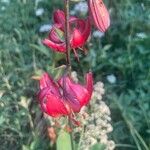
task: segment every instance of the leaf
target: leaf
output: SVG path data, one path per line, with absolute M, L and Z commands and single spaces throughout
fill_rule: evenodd
M 50 55 L 50 53 L 48 49 L 42 45 L 40 45 L 30 44 L 31 48 L 32 48 L 39 51 L 40 52 L 49 57 Z
M 30 148 L 28 146 L 24 145 L 22 146 L 22 150 L 29 150 Z
M 4 94 L 6 92 L 4 90 L 0 90 L 0 97 L 1 99 Z
M 57 150 L 72 150 L 71 145 L 71 139 L 69 133 L 68 133 L 63 130 L 61 130 L 57 139 L 56 146 L 57 144 Z
M 106 148 L 107 147 L 103 144 L 98 143 L 94 145 L 89 149 L 92 150 L 105 150 Z
M 5 121 L 5 120 L 4 116 L 0 116 L 0 125 L 2 125 Z
M 110 50 L 109 49 L 113 46 L 110 44 L 105 45 L 102 49 L 104 51 Z

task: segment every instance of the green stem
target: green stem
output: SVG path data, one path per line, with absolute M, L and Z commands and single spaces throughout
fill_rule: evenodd
M 70 131 L 72 132 L 68 132 L 70 133 L 71 145 L 71 149 L 74 150 L 74 145 L 73 138 L 73 134 L 72 133 L 74 132 Z M 68 123 L 71 129 L 73 129 L 72 125 L 72 121 L 71 120 L 69 116 L 68 120 L 69 118 Z

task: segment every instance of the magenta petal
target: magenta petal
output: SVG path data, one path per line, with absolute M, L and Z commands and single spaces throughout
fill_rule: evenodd
M 61 36 L 58 35 L 58 33 L 57 29 L 64 34 L 65 34 L 65 15 L 63 11 L 59 10 L 58 10 L 56 11 L 55 11 L 53 16 L 54 22 L 54 24 L 51 30 L 50 29 L 49 37 L 43 40 L 43 44 L 52 49 L 56 52 L 60 52 L 65 53 L 66 51 L 66 47 L 65 40 L 63 40 Z M 79 19 L 76 17 L 72 16 L 71 15 L 69 19 L 70 33 L 70 45 L 71 49 L 81 47 L 85 44 L 90 34 L 91 28 L 89 19 L 83 20 L 85 19 Z
M 76 95 L 69 85 L 68 82 L 68 77 L 66 76 L 65 75 L 62 79 L 61 83 L 63 88 L 63 95 L 66 101 L 67 102 L 74 112 L 79 112 L 81 108 L 80 102 L 78 100 Z
M 45 39 L 41 42 L 48 47 L 53 49 L 53 51 L 60 52 L 66 53 L 64 52 L 66 52 L 66 48 L 65 43 L 63 43 L 59 44 L 52 41 L 48 39 Z
M 60 93 L 58 89 L 58 85 L 54 82 L 52 78 L 48 73 L 44 73 L 41 78 L 40 81 L 40 88 L 41 90 L 47 88 L 49 88 L 51 92 L 60 96 Z
M 68 109 L 66 108 L 66 104 L 64 99 L 62 97 L 61 93 L 60 93 L 58 85 L 56 84 L 50 75 L 47 74 L 49 73 L 44 73 L 40 80 L 40 90 L 38 94 L 38 98 L 40 103 L 41 108 L 43 111 L 44 112 L 54 117 L 56 117 L 64 115 L 68 115 L 69 113 Z
M 79 112 L 82 106 L 87 105 L 91 97 L 93 89 L 93 82 L 92 73 L 88 73 L 86 76 L 86 83 L 87 81 L 86 85 L 82 85 L 80 84 L 74 83 L 71 78 L 67 76 L 63 77 L 58 81 L 62 88 L 63 89 L 65 98 L 70 105 L 73 111 L 75 112 Z
M 73 33 L 72 34 L 72 39 L 71 44 L 73 48 L 75 48 L 83 46 L 86 42 L 90 34 L 91 30 L 91 28 L 90 23 L 88 19 L 86 20 L 85 20 L 80 19 L 76 20 L 77 25 L 74 29 Z
M 58 24 L 62 24 L 63 26 L 65 23 L 65 16 L 64 12 L 60 10 L 56 10 L 53 15 L 53 17 L 54 23 Z
M 64 115 L 68 115 L 69 112 L 67 110 L 65 106 L 63 101 L 65 100 L 61 99 L 54 95 L 49 93 L 46 97 L 47 103 L 46 101 L 47 112 L 48 114 L 54 117 L 58 117 Z
M 50 48 L 51 48 L 55 51 L 57 52 L 61 52 L 65 53 L 66 52 L 66 48 L 65 41 L 62 41 L 58 35 L 56 31 L 56 29 L 60 29 L 60 31 L 62 26 L 57 24 L 55 24 L 52 28 L 49 34 L 49 35 L 48 39 L 45 39 L 42 41 L 44 45 L 45 45 Z
M 63 102 L 64 100 L 63 99 L 59 97 L 60 96 L 52 93 L 51 94 L 51 90 L 49 89 L 43 89 L 43 91 L 42 89 L 38 95 L 41 107 L 43 111 L 49 115 L 54 117 L 58 117 L 64 115 L 68 115 L 69 112 L 67 110 L 64 103 Z
M 56 84 L 52 77 L 50 76 L 46 73 L 44 73 L 40 80 L 40 90 L 38 94 L 38 98 L 40 103 L 41 108 L 43 111 L 44 112 L 51 116 L 56 117 L 65 115 L 69 115 L 72 111 L 75 112 L 79 112 L 82 106 L 87 105 L 91 97 L 93 89 L 93 82 L 92 73 L 88 73 L 86 76 L 86 85 L 83 85 L 75 83 L 72 80 L 69 76 L 65 76 L 61 77 L 59 81 Z
M 73 81 L 68 78 L 68 82 L 67 82 L 70 86 L 72 90 L 73 90 L 76 95 L 78 100 L 79 100 L 81 106 L 86 105 L 87 105 L 91 97 L 93 89 L 93 82 L 92 73 L 88 73 L 87 75 L 86 73 L 86 84 L 85 86 L 83 85 L 78 84 L 73 82 Z
M 93 89 L 93 77 L 92 72 L 88 72 L 90 73 L 86 74 L 85 81 L 86 81 L 86 85 L 85 86 L 88 92 L 88 98 L 86 100 L 84 105 L 87 105 L 92 95 Z

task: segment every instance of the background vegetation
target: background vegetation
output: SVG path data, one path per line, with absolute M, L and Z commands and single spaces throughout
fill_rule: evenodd
M 106 91 L 105 98 L 112 111 L 112 122 L 114 130 L 111 136 L 116 143 L 116 150 L 150 150 L 150 48 L 150 35 L 150 12 L 149 8 L 150 4 L 149 0 L 109 0 L 105 1 L 111 13 L 111 27 L 104 37 L 100 39 L 92 38 L 90 41 L 94 43 L 88 45 L 89 53 L 85 59 L 83 55 L 80 58 L 80 64 L 73 63 L 73 68 L 82 75 L 81 71 L 85 72 L 91 67 L 94 73 L 95 78 L 95 82 L 99 80 L 104 82 Z M 52 60 L 54 56 L 51 51 L 40 44 L 41 38 L 48 36 L 39 32 L 40 25 L 50 23 L 52 12 L 55 8 L 62 8 L 63 1 L 57 0 L 42 0 L 37 7 L 34 0 L 12 0 L 8 3 L 3 0 L 0 0 L 0 150 L 21 150 L 19 149 L 28 150 L 26 149 L 34 150 L 49 149 L 49 139 L 44 137 L 44 131 L 42 138 L 39 134 L 39 122 L 41 123 L 39 108 L 35 95 L 38 89 L 37 82 L 30 78 L 42 70 L 52 71 Z M 45 11 L 42 17 L 37 17 L 34 10 L 41 6 Z M 112 74 L 116 77 L 116 81 L 113 85 L 107 80 L 107 76 Z M 62 61 L 60 56 L 55 56 L 56 62 L 56 66 Z M 76 62 L 73 58 L 72 61 Z

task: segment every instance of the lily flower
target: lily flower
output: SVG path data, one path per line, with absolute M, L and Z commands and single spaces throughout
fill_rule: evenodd
M 93 83 L 92 72 L 86 74 L 86 76 L 85 81 L 86 79 L 86 84 L 84 85 L 77 83 L 74 82 L 70 77 L 66 75 L 61 77 L 58 81 L 54 81 L 50 75 L 48 75 L 48 73 L 43 74 L 43 75 L 40 80 L 40 90 L 38 94 L 38 97 L 42 111 L 53 117 L 67 116 L 71 116 L 73 114 L 71 113 L 76 113 L 80 111 L 80 110 L 83 106 L 87 105 L 91 97 L 93 89 Z
M 43 44 L 50 48 L 51 48 L 56 52 L 60 52 L 65 53 L 66 51 L 66 45 L 64 36 L 65 34 L 65 15 L 63 11 L 59 10 L 58 10 L 54 12 L 53 16 L 54 24 L 51 30 L 50 31 L 48 38 L 47 38 L 43 40 Z M 75 50 L 76 48 L 80 48 L 85 44 L 88 39 L 90 35 L 91 29 L 89 18 L 85 19 L 80 19 L 76 17 L 72 16 L 71 15 L 69 20 L 70 30 L 70 45 L 71 49 Z
M 110 25 L 110 18 L 109 13 L 105 5 L 102 0 L 88 0 L 88 4 L 90 11 L 90 15 L 93 20 L 94 24 L 101 32 L 105 32 L 108 28 Z

